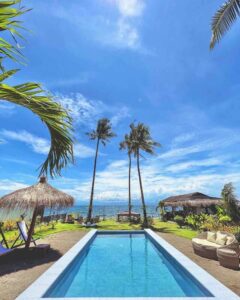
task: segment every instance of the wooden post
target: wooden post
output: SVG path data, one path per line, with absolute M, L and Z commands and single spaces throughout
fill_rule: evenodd
M 25 249 L 28 249 L 30 245 L 32 238 L 32 237 L 34 230 L 35 225 L 37 216 L 38 214 L 38 207 L 36 206 L 34 210 L 31 223 L 30 228 L 28 232 L 28 237 L 25 247 Z

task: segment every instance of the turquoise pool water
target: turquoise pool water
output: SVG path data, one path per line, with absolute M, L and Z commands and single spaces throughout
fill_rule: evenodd
M 203 287 L 187 272 L 163 249 L 155 244 L 144 234 L 97 234 L 93 241 L 88 245 L 84 252 L 79 254 L 73 262 L 65 271 L 50 289 L 45 296 L 45 297 L 149 297 L 209 297 L 212 295 Z

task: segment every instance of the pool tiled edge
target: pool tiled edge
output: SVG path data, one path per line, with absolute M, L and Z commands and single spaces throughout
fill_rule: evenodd
M 145 230 L 150 237 L 160 245 L 173 257 L 198 281 L 214 296 L 212 297 L 206 297 L 201 299 L 214 299 L 221 300 L 219 299 L 229 300 L 233 300 L 237 299 L 240 300 L 238 296 L 203 269 L 186 256 L 179 251 L 165 240 L 158 235 L 150 229 Z M 189 297 L 184 299 L 190 299 Z M 191 299 L 196 299 L 195 297 Z
M 71 300 L 75 299 L 94 300 L 118 300 L 123 299 L 128 300 L 174 300 L 172 299 L 181 300 L 214 300 L 212 299 L 221 300 L 240 300 L 239 297 L 191 260 L 151 230 L 147 229 L 143 231 L 134 231 L 130 230 L 122 231 L 99 231 L 92 229 L 61 258 L 56 262 L 20 295 L 15 300 L 38 300 L 42 299 L 55 300 Z M 165 249 L 171 256 L 175 258 L 180 265 L 186 270 L 214 296 L 212 297 L 179 297 L 175 298 L 169 297 L 143 297 L 133 298 L 135 297 L 127 298 L 118 297 L 113 298 L 109 297 L 105 298 L 101 297 L 88 298 L 43 298 L 43 297 L 51 286 L 75 258 L 91 241 L 97 233 L 113 233 L 117 234 L 124 233 L 142 233 L 144 232 L 161 247 Z

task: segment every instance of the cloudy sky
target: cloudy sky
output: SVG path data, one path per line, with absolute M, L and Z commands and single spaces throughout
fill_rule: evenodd
M 147 202 L 155 202 L 169 195 L 197 191 L 219 196 L 223 184 L 232 181 L 235 185 L 237 194 L 240 195 L 240 129 L 239 114 L 240 110 L 239 57 L 240 46 L 239 41 L 240 25 L 236 24 L 220 44 L 214 51 L 209 51 L 210 29 L 210 19 L 223 0 L 170 0 L 93 0 L 62 0 L 40 1 L 26 0 L 22 3 L 33 9 L 23 17 L 24 24 L 30 31 L 24 33 L 27 39 L 23 51 L 27 58 L 27 64 L 9 83 L 14 84 L 30 81 L 41 82 L 47 90 L 51 92 L 59 102 L 71 111 L 74 121 L 76 143 L 75 148 L 76 164 L 63 171 L 62 176 L 51 181 L 55 186 L 72 194 L 79 201 L 85 201 L 89 199 L 95 145 L 94 141 L 89 141 L 85 133 L 93 128 L 100 117 L 109 117 L 117 136 L 106 148 L 102 147 L 100 151 L 96 182 L 96 201 L 127 200 L 127 155 L 118 151 L 119 143 L 132 121 L 140 121 L 149 125 L 153 138 L 162 144 L 155 157 L 146 157 L 142 162 L 142 172 Z M 38 118 L 26 110 L 1 101 L 0 106 L 0 195 L 36 182 L 38 174 L 37 168 L 45 158 L 49 148 L 49 138 L 48 131 Z M 133 168 L 133 199 L 139 199 L 139 189 L 135 165 Z

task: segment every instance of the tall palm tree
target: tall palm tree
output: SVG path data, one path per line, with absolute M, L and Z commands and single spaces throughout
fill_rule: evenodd
M 143 157 L 141 153 L 141 152 L 145 152 L 151 155 L 155 154 L 154 149 L 156 147 L 160 147 L 161 145 L 157 142 L 153 140 L 151 136 L 149 127 L 148 127 L 142 123 L 139 123 L 135 126 L 133 122 L 130 126 L 131 130 L 131 136 L 132 148 L 134 155 L 137 159 L 137 166 L 139 181 L 141 195 L 143 214 L 144 219 L 143 224 L 144 227 L 148 227 L 148 223 L 147 214 L 144 195 L 141 175 L 140 164 L 140 157 Z
M 213 17 L 211 26 L 212 30 L 212 35 L 210 44 L 210 48 L 213 49 L 215 45 L 219 42 L 225 33 L 229 30 L 232 25 L 240 15 L 240 0 L 228 0 L 223 4 L 222 4 Z
M 105 118 L 102 119 L 98 120 L 97 126 L 96 130 L 94 130 L 91 132 L 86 134 L 89 136 L 90 140 L 97 140 L 96 147 L 96 151 L 95 155 L 94 164 L 93 174 L 91 192 L 89 205 L 87 217 L 87 223 L 92 221 L 92 216 L 93 204 L 94 190 L 96 171 L 97 161 L 100 141 L 105 147 L 108 141 L 109 142 L 111 138 L 115 136 L 115 134 L 113 133 L 111 124 L 109 119 Z
M 123 141 L 121 142 L 120 143 L 120 150 L 127 150 L 128 157 L 129 163 L 128 181 L 128 203 L 129 217 L 129 221 L 131 221 L 131 211 L 132 207 L 131 200 L 131 175 L 132 155 L 132 150 L 131 133 L 130 135 L 126 134 Z
M 7 58 L 15 62 L 20 62 L 23 58 L 17 39 L 17 38 L 23 38 L 19 32 L 21 22 L 15 19 L 18 17 L 28 11 L 28 10 L 18 5 L 21 1 L 21 0 L 4 1 L 0 0 L 0 31 L 2 32 L 9 33 L 13 39 L 13 43 L 8 42 L 2 36 L 0 39 L 0 102 L 2 99 L 27 108 L 39 117 L 47 127 L 49 131 L 51 139 L 51 144 L 48 156 L 40 168 L 40 175 L 49 172 L 51 176 L 53 176 L 60 173 L 62 168 L 66 166 L 68 163 L 73 161 L 72 119 L 67 112 L 58 103 L 54 102 L 52 96 L 43 90 L 40 84 L 31 82 L 24 83 L 19 85 L 10 86 L 3 81 L 16 74 L 20 70 L 16 69 L 6 71 L 4 67 L 3 63 Z

